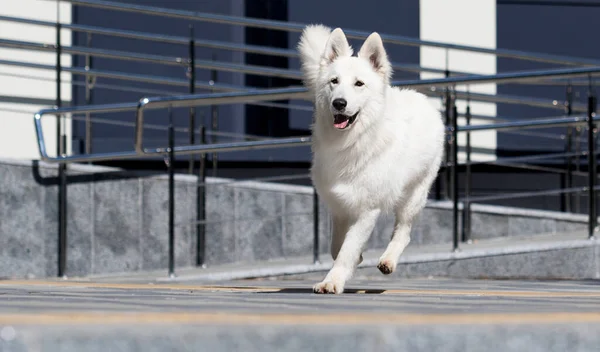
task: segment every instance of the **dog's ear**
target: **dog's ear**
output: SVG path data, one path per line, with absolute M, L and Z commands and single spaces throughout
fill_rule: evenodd
M 352 56 L 352 49 L 350 46 L 344 33 L 340 28 L 336 28 L 336 29 L 332 31 L 328 39 L 322 59 L 323 64 L 329 64 L 339 57 L 348 56 Z
M 358 54 L 358 57 L 368 60 L 371 64 L 376 72 L 383 76 L 387 83 L 392 75 L 392 68 L 387 56 L 382 40 L 379 34 L 374 31 L 365 41 Z

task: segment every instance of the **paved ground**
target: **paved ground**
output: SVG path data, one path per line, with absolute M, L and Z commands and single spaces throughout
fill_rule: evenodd
M 167 350 L 198 351 L 263 351 L 267 350 L 290 351 L 406 350 L 417 351 L 513 350 L 518 351 L 596 351 L 600 341 L 600 281 L 498 281 L 430 279 L 354 281 L 348 285 L 348 293 L 340 296 L 311 294 L 310 288 L 313 281 L 277 280 L 246 280 L 207 285 L 192 283 L 131 284 L 106 282 L 38 281 L 0 281 L 0 351 L 163 351 Z

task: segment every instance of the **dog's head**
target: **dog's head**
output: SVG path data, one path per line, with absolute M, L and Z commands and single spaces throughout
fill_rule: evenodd
M 355 124 L 365 128 L 381 115 L 381 111 L 392 70 L 380 36 L 376 33 L 372 33 L 364 42 L 356 57 L 352 57 L 352 50 L 343 31 L 338 28 L 331 32 L 321 60 L 321 68 L 319 76 L 316 100 L 322 111 L 330 111 L 330 126 L 338 130 L 351 130 Z

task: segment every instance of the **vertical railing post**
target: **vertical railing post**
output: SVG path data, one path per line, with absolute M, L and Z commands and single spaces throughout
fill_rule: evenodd
M 196 252 L 196 265 L 204 267 L 206 263 L 205 253 L 206 213 L 206 187 L 205 183 L 206 177 L 206 154 L 202 153 L 200 157 L 200 164 L 197 177 L 196 198 L 196 237 L 197 241 Z M 195 69 L 195 38 L 193 25 L 190 25 L 190 38 L 188 46 L 189 54 L 188 78 L 189 80 L 189 93 L 194 95 L 195 91 L 196 72 Z M 195 123 L 195 108 L 191 107 L 189 113 L 189 145 L 195 145 L 195 139 L 196 130 Z M 199 130 L 200 144 L 206 144 L 206 132 L 205 127 L 201 125 Z M 195 155 L 191 154 L 189 164 L 189 173 L 194 174 Z
M 469 199 L 471 191 L 471 182 L 472 178 L 470 160 L 471 162 L 471 147 L 470 132 L 466 132 L 466 147 L 465 152 L 466 156 L 465 165 L 465 184 L 462 219 L 462 241 L 467 243 L 471 241 L 471 205 Z M 465 125 L 470 127 L 471 121 L 470 99 L 467 99 L 467 103 L 465 115 Z
M 578 124 L 575 128 L 575 155 L 576 153 L 575 160 L 575 172 L 577 173 L 581 172 L 581 164 L 582 160 L 581 156 L 582 152 L 582 136 L 583 126 Z M 581 192 L 575 192 L 574 195 L 574 210 L 573 208 L 574 213 L 581 213 Z
M 313 263 L 316 264 L 320 263 L 320 251 L 319 246 L 320 248 L 319 223 L 319 197 L 316 188 L 313 188 Z
M 445 195 L 444 193 L 445 198 L 450 199 L 451 197 L 451 173 L 450 169 L 451 155 L 451 146 L 449 143 L 445 143 Z M 452 99 L 451 94 L 450 87 L 446 87 L 445 96 L 445 125 L 449 127 L 452 123 Z M 448 69 L 446 67 L 445 77 L 448 78 L 450 74 Z
M 66 277 L 67 255 L 67 192 L 66 163 L 59 163 L 58 168 L 58 176 L 59 180 L 58 195 L 58 277 Z M 56 41 L 56 104 L 57 108 L 61 107 L 62 103 L 61 84 L 62 86 L 61 75 L 62 71 L 61 56 L 62 52 L 61 41 L 61 27 L 59 14 L 60 10 L 57 4 Z M 67 142 L 63 127 L 63 115 L 57 115 L 56 130 L 56 148 L 57 156 L 63 155 L 66 151 Z
M 438 174 L 438 175 L 435 180 L 434 185 L 434 197 L 436 200 L 440 200 L 442 199 L 441 182 L 441 178 L 440 180 L 441 175 Z
M 175 143 L 173 113 L 170 106 L 168 112 L 169 117 L 168 132 L 168 189 L 168 252 L 168 274 L 171 278 L 175 277 L 175 234 L 174 230 L 175 212 L 174 176 L 175 161 L 174 148 Z
M 195 94 L 195 82 L 196 78 L 195 67 L 195 47 L 194 30 L 192 25 L 189 26 L 190 33 L 190 37 L 188 47 L 189 54 L 188 67 L 189 94 Z M 194 146 L 195 142 L 195 108 L 191 107 L 189 111 L 189 144 Z M 194 172 L 195 154 L 191 154 L 189 162 L 189 174 L 193 174 Z
M 204 152 L 200 157 L 200 163 L 197 180 L 197 202 L 196 206 L 197 210 L 196 224 L 197 240 L 197 256 L 196 265 L 198 266 L 205 267 L 206 265 L 206 204 L 206 155 Z M 204 126 L 200 126 L 200 143 L 205 144 L 206 142 L 206 130 Z
M 573 176 L 572 172 L 573 156 L 567 156 L 566 161 L 566 173 L 563 177 L 564 177 L 564 182 L 561 182 L 561 186 L 568 189 L 573 187 Z M 566 212 L 572 212 L 572 200 L 573 198 L 571 193 L 563 193 L 561 196 L 561 211 Z M 570 83 L 567 87 L 566 95 L 565 110 L 567 116 L 572 116 L 572 86 Z M 567 154 L 572 153 L 573 135 L 573 126 L 568 126 L 566 136 L 566 144 L 565 149 Z
M 91 115 L 88 111 L 85 114 L 85 154 L 91 154 L 92 150 L 92 126 Z M 92 94 L 94 82 L 94 77 L 86 74 L 85 79 L 85 101 L 86 105 L 90 105 L 92 102 Z M 85 56 L 85 68 L 87 72 L 93 68 L 93 57 L 89 54 Z M 91 47 L 92 38 L 92 34 L 88 32 L 87 37 L 87 48 Z
M 458 160 L 458 127 L 457 108 L 455 104 L 452 104 L 452 137 L 451 141 L 452 151 L 452 164 L 451 181 L 452 189 L 453 211 L 453 251 L 459 251 L 459 234 L 458 225 L 459 215 L 458 202 L 459 198 L 458 177 L 458 169 L 459 165 Z
M 320 241 L 319 224 L 320 220 L 319 213 L 319 196 L 316 188 L 313 184 L 313 264 L 320 264 Z M 314 115 L 312 122 L 315 123 Z
M 218 114 L 218 106 L 212 104 L 210 108 L 211 112 L 211 128 L 214 133 L 218 130 L 219 123 L 218 122 L 219 117 Z M 217 177 L 217 169 L 218 157 L 217 153 L 212 153 L 212 159 L 213 177 Z M 218 79 L 218 72 L 215 70 L 211 70 L 211 82 L 216 83 Z M 217 143 L 217 134 L 213 133 L 212 143 Z M 216 62 L 216 56 L 217 55 L 213 54 L 212 60 Z
M 596 98 L 590 87 L 590 90 L 588 98 L 587 119 L 588 135 L 588 213 L 589 217 L 588 222 L 588 232 L 589 238 L 594 238 L 597 222 L 595 187 L 597 173 L 596 168 L 595 145 L 595 130 L 596 126 L 593 120 L 595 116 L 596 106 Z

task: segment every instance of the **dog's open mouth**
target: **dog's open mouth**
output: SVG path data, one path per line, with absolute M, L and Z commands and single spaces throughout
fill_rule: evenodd
M 359 112 L 358 112 L 351 116 L 350 116 L 342 114 L 338 114 L 334 115 L 334 127 L 338 129 L 344 129 L 348 127 L 355 121 L 357 116 Z

